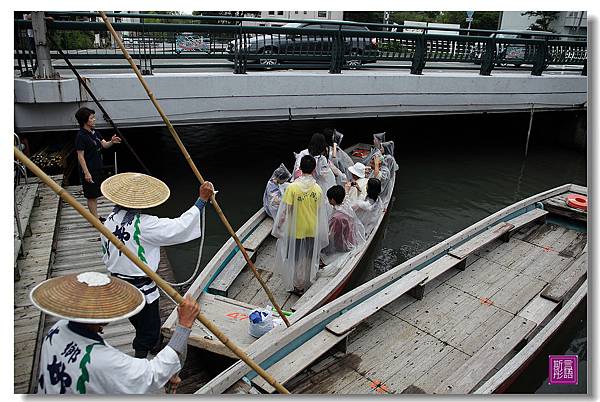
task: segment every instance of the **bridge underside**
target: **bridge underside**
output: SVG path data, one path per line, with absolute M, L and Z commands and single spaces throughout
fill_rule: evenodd
M 516 73 L 481 76 L 474 72 L 428 72 L 424 75 L 412 75 L 408 72 L 364 71 L 349 71 L 336 75 L 320 71 L 271 71 L 234 75 L 229 72 L 217 73 L 164 73 L 145 77 L 151 90 L 174 125 L 261 121 L 374 117 L 493 112 L 515 112 L 529 110 L 554 110 L 579 109 L 587 106 L 587 77 L 575 75 L 554 75 L 532 76 L 527 73 Z M 77 127 L 74 114 L 78 107 L 85 106 L 98 110 L 91 98 L 74 78 L 55 80 L 36 80 L 15 78 L 15 128 L 17 132 L 29 132 L 71 130 Z M 164 125 L 136 76 L 132 74 L 86 74 L 87 83 L 115 123 L 122 127 L 136 127 Z M 98 113 L 97 128 L 109 127 L 102 115 Z

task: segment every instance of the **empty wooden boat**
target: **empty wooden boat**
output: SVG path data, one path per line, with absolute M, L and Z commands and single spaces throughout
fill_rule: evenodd
M 567 319 L 576 307 L 585 302 L 587 293 L 587 212 L 567 206 L 567 197 L 573 194 L 581 199 L 587 195 L 587 187 L 567 184 L 525 199 L 499 211 L 301 318 L 293 321 L 291 327 L 269 332 L 247 348 L 247 353 L 293 393 L 338 394 L 400 393 L 457 394 L 501 392 Z M 242 362 L 238 361 L 202 387 L 197 393 L 274 392 L 273 388 Z

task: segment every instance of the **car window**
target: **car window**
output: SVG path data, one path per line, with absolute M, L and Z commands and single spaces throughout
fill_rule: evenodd
M 319 24 L 309 24 L 304 27 L 304 28 L 311 29 L 321 29 L 321 25 Z
M 366 26 L 352 25 L 344 25 L 343 24 L 342 29 L 347 30 L 365 30 L 363 31 L 369 30 Z
M 282 26 L 282 27 L 287 28 L 298 28 L 302 26 L 304 24 L 302 23 L 287 23 L 283 25 Z
M 323 29 L 334 30 L 338 30 L 339 28 L 339 26 L 338 25 L 330 24 L 322 24 L 319 26 Z

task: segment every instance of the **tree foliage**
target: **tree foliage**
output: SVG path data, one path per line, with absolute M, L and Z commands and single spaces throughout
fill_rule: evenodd
M 392 11 L 390 14 L 390 23 L 402 24 L 406 21 L 457 24 L 462 28 L 467 28 L 466 15 L 466 11 Z M 473 29 L 497 30 L 500 16 L 500 12 L 496 11 L 476 11 L 473 16 L 471 27 Z M 379 23 L 383 23 L 383 12 L 365 11 L 352 11 L 348 12 L 344 12 L 344 19 L 358 22 Z
M 528 27 L 532 30 L 556 32 L 550 28 L 551 23 L 558 18 L 559 12 L 553 11 L 528 11 L 520 14 L 523 16 L 537 17 L 534 23 L 533 23 Z

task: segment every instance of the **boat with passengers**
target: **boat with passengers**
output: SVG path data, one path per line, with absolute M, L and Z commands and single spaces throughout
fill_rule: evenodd
M 250 256 L 262 278 L 291 323 L 297 321 L 324 304 L 338 297 L 350 281 L 353 273 L 363 260 L 381 227 L 392 197 L 396 171 L 389 178 L 389 195 L 382 200 L 383 212 L 378 218 L 370 233 L 366 233 L 366 240 L 350 251 L 335 256 L 326 260 L 326 264 L 320 267 L 310 288 L 300 295 L 289 292 L 284 288 L 281 275 L 273 269 L 277 239 L 272 234 L 274 220 L 261 208 L 240 227 L 236 233 Z M 243 255 L 233 239 L 229 239 L 209 262 L 186 292 L 199 302 L 201 311 L 212 321 L 234 342 L 243 349 L 249 348 L 257 339 L 249 333 L 249 316 L 254 310 L 270 308 L 270 300 L 249 268 Z M 189 338 L 188 344 L 208 351 L 235 358 L 236 356 L 200 323 L 196 321 Z M 351 158 L 353 162 L 366 162 L 374 154 L 373 145 L 359 143 L 345 149 L 345 154 Z M 169 338 L 175 329 L 177 313 L 175 308 L 162 326 L 162 334 Z M 280 331 L 286 325 L 280 324 L 271 331 Z M 280 316 L 273 310 L 273 319 L 277 320 Z

